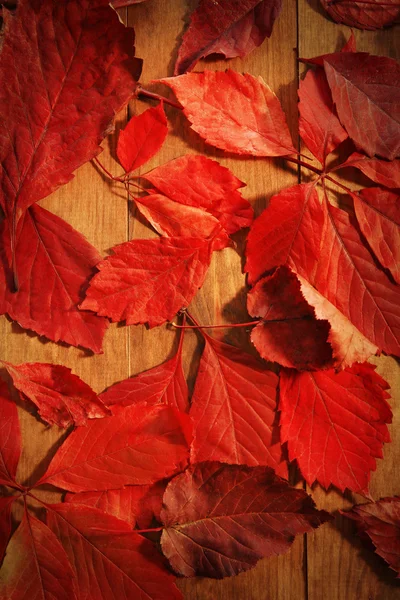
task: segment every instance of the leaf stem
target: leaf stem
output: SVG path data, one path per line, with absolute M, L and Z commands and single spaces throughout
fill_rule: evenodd
M 283 157 L 286 161 L 302 166 L 320 175 L 324 175 L 322 170 L 307 163 L 298 159 L 287 157 Z
M 257 325 L 260 321 L 260 319 L 252 321 L 243 323 L 230 324 L 208 325 L 208 326 L 196 324 L 191 326 L 189 325 L 178 325 L 173 322 L 170 323 L 174 328 L 181 329 L 209 329 L 230 328 L 247 327 Z M 188 315 L 191 320 L 193 319 Z
M 93 159 L 95 163 L 99 166 L 108 177 L 113 180 L 122 183 L 124 183 L 124 178 L 118 177 L 113 176 L 108 170 L 100 161 L 97 157 L 94 157 Z
M 142 529 L 138 530 L 134 529 L 133 532 L 138 533 L 149 533 L 162 531 L 164 528 L 165 527 L 161 526 L 156 528 Z
M 138 83 L 137 90 L 137 95 L 161 101 L 177 109 L 182 110 L 183 110 L 183 107 L 179 104 L 165 97 L 158 94 L 145 89 L 139 84 Z

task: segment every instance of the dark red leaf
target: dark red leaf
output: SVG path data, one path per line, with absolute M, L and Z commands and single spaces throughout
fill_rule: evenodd
M 12 378 L 14 386 L 26 397 L 38 407 L 40 416 L 45 421 L 50 424 L 54 424 L 64 428 L 74 425 L 80 426 L 88 424 L 88 419 L 102 418 L 111 414 L 109 409 L 105 406 L 92 389 L 68 368 L 61 365 L 42 363 L 25 363 L 18 366 L 3 362 L 3 364 Z
M 211 258 L 212 249 L 209 242 L 196 238 L 162 238 L 154 240 L 135 240 L 123 243 L 113 249 L 114 254 L 99 263 L 96 267 L 101 271 L 93 277 L 81 308 L 91 310 L 102 316 L 107 316 L 114 321 L 126 320 L 127 325 L 142 323 L 148 323 L 150 327 L 157 326 L 169 320 L 183 307 L 188 306 L 197 291 L 203 284 Z
M 193 421 L 194 432 L 191 453 L 191 463 L 215 460 L 231 464 L 264 465 L 271 467 L 281 476 L 287 477 L 287 466 L 282 457 L 282 453 L 276 421 L 277 376 L 250 355 L 232 346 L 222 343 L 207 336 L 206 343 L 201 360 L 191 403 L 190 415 Z
M 222 54 L 227 58 L 241 57 L 245 56 L 264 41 L 265 37 L 270 37 L 275 19 L 279 16 L 283 0 L 220 0 L 216 2 L 212 0 L 201 0 L 192 14 L 189 27 L 185 33 L 179 51 L 174 73 L 176 75 L 192 70 L 199 59 L 215 53 Z
M 395 22 L 400 16 L 400 10 L 398 0 L 368 0 L 368 3 L 354 0 L 321 0 L 322 5 L 335 22 L 366 30 L 373 30 L 388 26 Z M 393 8 L 389 6 L 392 2 Z
M 96 600 L 154 600 L 182 600 L 182 596 L 174 583 L 174 577 L 167 570 L 159 553 L 150 541 L 131 530 L 129 524 L 97 509 L 66 503 L 55 505 L 49 505 L 48 518 L 49 527 L 53 530 L 63 545 L 79 581 L 80 597 Z
M 115 414 L 111 417 L 90 421 L 86 427 L 80 427 L 71 433 L 55 455 L 46 473 L 36 485 L 46 482 L 73 492 L 114 489 L 127 485 L 136 485 L 149 484 L 178 472 L 187 463 L 190 428 L 188 417 L 176 410 L 164 405 L 149 406 L 143 403 L 125 408 L 114 407 Z
M 186 576 L 198 575 L 219 578 L 233 575 L 252 568 L 261 558 L 287 552 L 296 535 L 310 531 L 330 518 L 325 511 L 317 511 L 311 498 L 302 490 L 292 488 L 269 468 L 226 465 L 214 462 L 194 465 L 170 482 L 164 496 L 164 507 L 160 515 L 165 526 L 161 539 L 162 549 L 175 571 Z
M 8 485 L 14 482 L 21 452 L 21 435 L 17 407 L 10 397 L 7 384 L 0 379 L 0 484 Z
M 370 158 L 362 154 L 357 153 L 353 153 L 339 168 L 350 167 L 354 167 L 360 170 L 373 181 L 388 188 L 400 188 L 400 160 L 387 161 L 375 158 Z
M 160 149 L 168 133 L 168 127 L 162 101 L 157 107 L 148 109 L 138 116 L 133 116 L 125 127 L 119 134 L 117 146 L 117 154 L 120 162 L 126 172 L 130 172 L 138 168 L 148 162 Z
M 342 491 L 346 488 L 358 492 L 366 492 L 370 474 L 376 467 L 376 458 L 382 458 L 382 445 L 390 440 L 386 423 L 391 423 L 392 415 L 390 407 L 386 401 L 389 395 L 386 391 L 389 386 L 374 370 L 374 366 L 364 362 L 336 374 L 333 370 L 320 372 L 306 373 L 285 370 L 281 372 L 279 409 L 281 414 L 281 421 L 282 440 L 288 442 L 289 458 L 297 461 L 303 476 L 310 486 L 316 481 L 326 488 L 333 484 Z
M 11 514 L 12 504 L 16 497 L 14 496 L 8 496 L 6 497 L 0 497 L 0 564 L 2 562 L 12 529 Z
M 203 73 L 191 73 L 171 78 L 165 78 L 160 80 L 173 90 L 182 106 L 185 115 L 191 123 L 192 129 L 204 138 L 206 142 L 223 150 L 243 155 L 264 156 L 283 156 L 295 153 L 283 110 L 278 99 L 261 77 L 257 78 L 249 74 L 240 74 L 231 70 L 223 72 L 204 71 Z

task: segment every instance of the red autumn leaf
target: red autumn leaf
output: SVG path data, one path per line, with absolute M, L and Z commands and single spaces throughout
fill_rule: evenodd
M 296 535 L 310 531 L 330 518 L 326 512 L 316 510 L 312 499 L 302 490 L 292 488 L 269 468 L 237 466 L 212 462 L 194 465 L 171 481 L 166 489 L 161 517 L 165 527 L 161 539 L 162 549 L 175 571 L 185 576 L 198 575 L 217 578 L 231 576 L 251 568 L 262 558 L 287 552 Z
M 181 335 L 178 350 L 174 357 L 165 362 L 134 377 L 129 378 L 112 386 L 100 395 L 102 402 L 107 406 L 117 405 L 128 406 L 145 401 L 149 405 L 166 404 L 175 408 L 183 412 L 187 412 L 189 408 L 188 395 L 188 389 L 182 366 L 182 349 L 183 335 Z
M 54 533 L 41 521 L 30 515 L 26 509 L 23 519 L 10 541 L 0 573 L 0 597 L 5 600 L 30 600 L 34 598 L 40 598 L 44 600 L 76 600 L 78 596 L 78 585 L 76 581 L 66 553 Z
M 96 600 L 113 600 L 117 599 L 132 600 L 182 600 L 182 596 L 174 583 L 174 576 L 167 571 L 161 556 L 151 542 L 133 531 L 128 523 L 94 508 L 67 503 L 48 506 L 48 523 L 61 542 L 75 571 L 79 586 L 80 597 Z
M 326 157 L 342 142 L 348 137 L 337 116 L 332 99 L 329 87 L 324 72 L 319 69 L 315 71 L 308 71 L 305 78 L 300 83 L 298 92 L 300 100 L 298 107 L 300 115 L 299 120 L 299 132 L 307 147 L 324 166 Z
M 278 430 L 276 424 L 277 376 L 250 355 L 230 345 L 222 343 L 207 336 L 205 346 L 201 360 L 191 403 L 190 415 L 193 421 L 193 440 L 191 450 L 191 462 L 196 463 L 211 460 L 232 464 L 245 464 L 250 466 L 263 465 L 271 467 L 281 476 L 287 477 L 287 465 L 283 462 Z
M 400 355 L 399 337 L 400 333 L 400 291 L 375 264 L 369 252 L 362 242 L 359 232 L 353 225 L 347 213 L 324 202 L 325 223 L 318 268 L 314 273 L 306 274 L 306 279 L 341 312 L 350 320 L 352 324 L 380 349 L 382 349 L 389 354 Z
M 130 172 L 138 168 L 148 162 L 160 149 L 168 133 L 168 127 L 162 101 L 157 107 L 148 109 L 138 116 L 133 116 L 129 121 L 125 128 L 119 134 L 117 146 L 117 155 L 120 162 L 126 172 Z
M 356 521 L 358 530 L 362 537 L 368 536 L 375 547 L 375 552 L 387 562 L 391 569 L 397 572 L 397 577 L 400 577 L 400 498 L 396 496 L 391 498 L 384 498 L 378 501 L 355 506 L 350 511 L 342 512 L 342 514 Z
M 400 16 L 400 10 L 398 0 L 368 0 L 368 2 L 353 0 L 321 0 L 322 5 L 335 22 L 366 30 L 373 30 L 388 26 L 395 22 Z M 393 3 L 393 7 L 389 6 Z
M 245 56 L 264 41 L 265 37 L 270 37 L 275 19 L 279 16 L 282 5 L 282 0 L 233 0 L 220 0 L 216 3 L 212 0 L 201 0 L 192 14 L 190 24 L 184 35 L 179 51 L 174 73 L 176 75 L 192 70 L 199 59 L 215 53 L 222 54 L 227 58 L 241 57 Z
M 6 497 L 0 497 L 0 564 L 2 562 L 12 529 L 11 514 L 12 504 L 15 499 L 15 496 L 8 496 Z
M 42 363 L 27 363 L 17 366 L 4 362 L 3 364 L 12 378 L 14 386 L 26 397 L 38 407 L 40 416 L 45 422 L 65 428 L 72 425 L 81 426 L 88 424 L 88 419 L 101 418 L 110 415 L 110 411 L 102 402 L 92 389 L 68 368 L 61 365 Z
M 388 188 L 400 188 L 400 160 L 387 161 L 375 158 L 371 158 L 359 153 L 353 153 L 348 159 L 337 168 L 354 167 L 358 169 L 371 180 Z
M 147 322 L 151 328 L 170 320 L 183 307 L 188 306 L 197 291 L 203 284 L 211 258 L 212 249 L 209 242 L 196 238 L 162 238 L 154 240 L 135 240 L 123 243 L 113 249 L 114 254 L 97 264 L 99 271 L 92 279 L 81 308 L 91 310 L 102 316 L 107 316 L 113 321 L 126 320 L 127 325 Z
M 55 455 L 45 474 L 36 486 L 46 482 L 66 490 L 75 492 L 114 489 L 127 485 L 136 485 L 149 484 L 178 472 L 187 463 L 188 451 L 187 439 L 190 433 L 190 426 L 187 416 L 167 406 L 148 406 L 144 403 L 123 408 L 115 407 L 113 416 L 88 422 L 88 426 L 76 428 L 66 440 Z
M 389 386 L 374 370 L 374 366 L 364 362 L 336 374 L 333 370 L 308 373 L 300 373 L 293 371 L 282 371 L 280 383 L 280 401 L 279 405 L 282 440 L 287 442 L 290 460 L 296 459 L 302 474 L 310 486 L 317 480 L 326 489 L 332 484 L 342 491 L 346 488 L 356 492 L 366 492 L 368 485 L 370 472 L 376 469 L 376 458 L 382 458 L 382 445 L 390 440 L 386 423 L 391 423 L 392 415 L 390 407 L 386 401 L 389 395 L 386 391 Z
M 67 493 L 65 500 L 68 502 L 79 504 L 95 508 L 129 523 L 132 529 L 135 525 L 141 528 L 148 528 L 152 525 L 153 518 L 159 520 L 162 504 L 162 500 L 166 485 L 166 481 L 159 481 L 152 485 L 143 486 L 127 486 L 121 489 L 101 491 L 85 492 L 75 494 Z
M 324 57 L 324 66 L 329 85 L 340 121 L 357 147 L 370 156 L 376 155 L 391 160 L 400 155 L 400 66 L 394 59 L 357 52 L 352 53 L 337 53 Z
M 0 78 L 5 84 L 1 86 L 0 99 L 1 122 L 0 127 L 0 204 L 9 217 L 18 219 L 26 208 L 71 179 L 73 171 L 100 152 L 99 144 L 112 128 L 113 117 L 132 97 L 141 68 L 141 61 L 134 58 L 134 31 L 125 28 L 109 5 L 109 0 L 70 0 L 67 12 L 64 3 L 56 3 L 52 0 L 33 1 L 19 0 L 15 18 L 6 12 L 7 25 L 1 55 Z
M 310 58 L 300 58 L 299 61 L 302 62 L 323 67 L 324 65 L 324 60 L 332 56 L 336 56 L 336 54 L 351 52 L 356 52 L 357 48 L 356 47 L 356 39 L 352 31 L 351 34 L 347 41 L 339 52 L 320 55 L 316 57 Z
M 388 269 L 397 283 L 400 283 L 400 195 L 381 188 L 368 188 L 362 190 L 357 194 L 352 194 L 357 220 L 361 230 L 373 252 L 382 266 Z
M 357 50 L 357 44 L 355 36 L 353 31 L 351 31 L 350 37 L 344 45 L 341 50 L 341 52 L 356 52 Z
M 14 483 L 21 452 L 21 435 L 17 407 L 10 397 L 7 384 L 0 379 L 0 484 L 7 485 Z
M 266 272 L 280 265 L 287 265 L 299 274 L 304 276 L 314 270 L 319 261 L 322 229 L 324 217 L 319 198 L 314 185 L 310 183 L 297 185 L 284 190 L 272 197 L 268 206 L 264 211 L 254 222 L 250 230 L 247 241 L 246 252 L 247 258 L 245 268 L 249 281 L 252 285 Z
M 316 320 L 314 309 L 306 301 L 300 290 L 300 284 L 295 274 L 285 267 L 280 267 L 271 275 L 260 280 L 248 294 L 248 313 L 255 317 L 261 317 L 260 322 L 253 330 L 251 334 L 251 340 L 260 354 L 264 359 L 276 362 L 283 366 L 304 370 L 325 368 L 332 365 L 332 349 L 328 341 L 330 326 L 327 320 Z
M 191 73 L 175 77 L 166 78 L 159 80 L 172 88 L 183 108 L 183 112 L 191 123 L 191 127 L 208 143 L 220 149 L 242 155 L 263 156 L 283 156 L 295 153 L 283 110 L 278 99 L 261 77 L 257 78 L 249 74 L 240 74 L 231 70 L 223 72 L 204 71 L 203 73 Z
M 161 192 L 172 200 L 181 204 L 204 209 L 218 219 L 225 230 L 230 234 L 234 233 L 242 228 L 250 226 L 253 219 L 253 210 L 248 201 L 244 199 L 238 189 L 246 185 L 235 177 L 231 171 L 217 162 L 201 155 L 187 155 L 168 162 L 154 169 L 145 175 L 146 179 Z
M 3 228 L 3 250 L 0 255 L 3 259 L 3 268 L 8 281 L 0 281 L 0 287 L 6 299 L 5 307 L 10 317 L 25 328 L 30 329 L 55 341 L 63 341 L 73 345 L 89 348 L 95 352 L 101 352 L 102 340 L 108 325 L 107 321 L 92 314 L 80 311 L 77 306 L 82 298 L 82 291 L 93 271 L 94 267 L 101 258 L 96 249 L 87 242 L 85 238 L 63 220 L 42 208 L 36 205 L 29 209 L 21 220 L 15 253 L 18 282 L 18 291 L 11 294 L 11 258 L 10 241 L 7 230 Z

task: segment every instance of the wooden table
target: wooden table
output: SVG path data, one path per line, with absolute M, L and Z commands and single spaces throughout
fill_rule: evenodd
M 253 571 L 218 582 L 206 579 L 182 580 L 179 584 L 186 599 L 297 600 L 391 600 L 400 599 L 400 588 L 394 574 L 370 550 L 366 550 L 355 536 L 352 523 L 338 516 L 333 524 L 324 526 L 312 535 L 297 538 L 290 552 L 285 555 L 261 561 Z M 103 355 L 91 356 L 80 350 L 42 340 L 3 317 L 0 322 L 1 358 L 16 363 L 35 361 L 59 363 L 70 367 L 98 392 L 113 383 L 160 363 L 170 356 L 177 342 L 177 333 L 166 326 L 150 330 L 143 326 L 131 327 L 112 325 L 106 336 Z M 283 0 L 283 10 L 270 39 L 244 60 L 200 62 L 196 70 L 230 68 L 262 76 L 277 94 L 286 113 L 293 139 L 297 141 L 297 85 L 303 68 L 296 62 L 296 47 L 300 56 L 309 57 L 339 49 L 350 34 L 349 28 L 332 23 L 320 7 L 319 0 Z M 121 191 L 103 177 L 92 163 L 79 170 L 74 180 L 41 203 L 71 224 L 105 255 L 112 246 L 133 238 L 148 238 L 156 236 L 136 214 Z M 299 182 L 297 170 L 289 167 L 282 160 L 239 159 L 204 145 L 199 137 L 192 132 L 182 114 L 172 108 L 167 108 L 171 131 L 163 148 L 145 170 L 186 153 L 203 153 L 218 160 L 248 184 L 244 193 L 259 214 L 270 196 L 283 188 Z M 184 0 L 150 0 L 129 9 L 121 9 L 121 16 L 135 27 L 137 38 L 137 55 L 144 59 L 142 82 L 145 86 L 150 80 L 172 74 L 178 40 L 184 27 L 184 17 L 196 2 Z M 228 249 L 215 254 L 205 283 L 193 303 L 192 312 L 203 323 L 238 322 L 245 318 L 245 279 L 241 271 L 245 234 L 236 235 L 237 249 Z M 394 419 L 391 428 L 392 443 L 384 448 L 384 458 L 371 478 L 371 495 L 375 499 L 400 493 L 400 416 L 399 371 L 395 359 L 384 357 L 375 360 L 379 373 L 389 381 L 392 387 Z M 55 428 L 49 428 L 38 422 L 26 410 L 20 409 L 24 449 L 19 471 L 20 479 L 36 477 L 43 472 L 56 448 L 61 433 Z M 359 50 L 396 57 L 399 53 L 397 28 L 384 31 L 370 32 L 355 31 Z M 319 508 L 335 511 L 364 500 L 349 492 L 343 496 L 335 491 L 325 493 L 318 485 L 310 491 Z M 201 347 L 199 335 L 192 332 L 186 335 L 184 349 L 186 370 L 192 386 Z M 115 160 L 115 135 L 105 141 L 102 161 L 115 175 L 121 171 Z M 248 348 L 248 332 L 237 328 L 221 334 L 228 342 Z M 125 124 L 128 115 L 143 111 L 148 104 L 136 101 L 117 119 L 117 129 Z M 59 497 L 49 490 L 44 490 L 41 497 L 54 501 Z

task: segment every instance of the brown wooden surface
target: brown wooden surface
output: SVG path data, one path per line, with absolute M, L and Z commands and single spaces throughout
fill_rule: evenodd
M 363 548 L 355 536 L 352 524 L 338 517 L 332 525 L 326 525 L 312 535 L 297 539 L 288 555 L 261 561 L 253 571 L 219 582 L 203 579 L 181 581 L 179 585 L 188 600 L 234 599 L 255 600 L 320 600 L 400 600 L 400 588 L 394 576 L 379 558 Z M 162 362 L 169 356 L 176 342 L 176 333 L 165 326 L 148 331 L 145 327 L 111 326 L 106 336 L 103 355 L 90 356 L 79 350 L 41 340 L 3 317 L 0 321 L 1 359 L 16 363 L 31 361 L 53 362 L 68 365 L 98 392 L 115 382 Z M 263 76 L 282 102 L 293 136 L 297 141 L 297 84 L 300 71 L 296 61 L 296 47 L 300 56 L 312 56 L 339 48 L 350 33 L 350 29 L 333 24 L 319 6 L 319 0 L 284 0 L 284 7 L 271 38 L 244 60 L 229 60 L 229 68 Z M 83 234 L 104 254 L 114 245 L 129 239 L 151 237 L 155 235 L 132 211 L 124 194 L 104 178 L 91 163 L 81 168 L 72 182 L 41 203 L 66 220 Z M 286 167 L 283 160 L 242 159 L 227 157 L 221 152 L 205 146 L 178 111 L 168 108 L 170 133 L 162 150 L 145 169 L 187 153 L 203 153 L 218 160 L 248 184 L 245 193 L 259 214 L 272 194 L 298 181 L 297 170 Z M 194 2 L 185 0 L 150 0 L 120 12 L 135 27 L 137 38 L 137 54 L 144 58 L 143 85 L 155 78 L 171 75 L 179 37 L 184 27 L 184 19 Z M 237 250 L 227 249 L 215 255 L 205 284 L 193 303 L 192 312 L 202 323 L 237 322 L 245 317 L 244 277 L 241 268 L 245 234 L 237 234 Z M 385 447 L 384 456 L 372 478 L 371 494 L 374 499 L 400 493 L 399 467 L 400 449 L 399 370 L 395 360 L 387 357 L 375 360 L 379 371 L 392 385 L 394 418 L 391 428 L 392 443 Z M 22 407 L 20 413 L 23 431 L 24 449 L 19 471 L 22 480 L 38 475 L 45 467 L 60 438 L 60 432 L 38 422 Z M 359 49 L 395 57 L 399 50 L 396 40 L 398 29 L 376 32 L 355 32 Z M 325 493 L 318 485 L 311 492 L 318 506 L 333 511 L 361 501 L 361 497 L 349 494 L 344 497 L 334 491 Z M 201 348 L 197 334 L 189 333 L 185 340 L 185 365 L 191 385 Z M 104 143 L 103 163 L 116 175 L 121 171 L 115 160 L 115 135 Z M 244 346 L 248 344 L 246 331 L 237 329 L 222 334 L 228 342 Z M 228 65 L 223 61 L 206 61 L 207 69 L 225 69 Z M 130 114 L 141 112 L 147 105 L 142 102 L 133 102 L 129 109 Z M 42 490 L 42 497 L 53 500 L 58 496 L 49 490 Z M 126 122 L 128 111 L 118 117 L 117 128 Z M 204 68 L 205 62 L 198 64 L 197 70 Z

